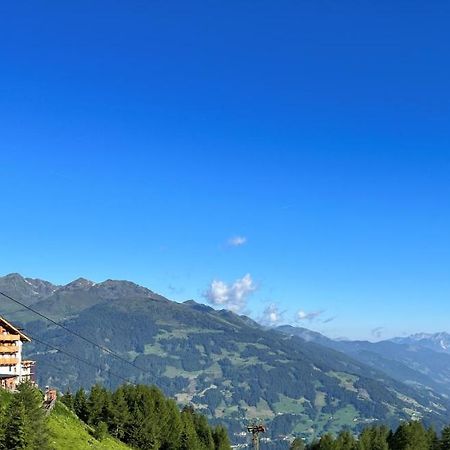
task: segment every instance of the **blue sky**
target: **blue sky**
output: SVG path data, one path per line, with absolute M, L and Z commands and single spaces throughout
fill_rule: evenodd
M 2 202 L 0 274 L 16 272 L 65 284 L 80 275 L 98 281 L 108 278 L 130 279 L 178 301 L 191 298 L 233 308 L 257 318 L 276 319 L 312 328 L 334 337 L 371 338 L 449 329 L 450 301 L 450 59 L 450 3 L 442 1 L 279 1 L 241 1 L 3 2 L 0 7 L 0 188 Z

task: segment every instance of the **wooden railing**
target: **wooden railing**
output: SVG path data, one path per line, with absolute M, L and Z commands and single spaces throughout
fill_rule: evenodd
M 31 360 L 22 360 L 22 366 L 25 368 L 30 368 L 34 366 L 36 362 L 37 361 Z
M 14 345 L 1 345 L 0 343 L 0 353 L 15 353 L 19 351 L 18 347 Z
M 0 334 L 0 342 L 5 342 L 16 341 L 20 340 L 20 335 L 12 334 Z
M 0 358 L 0 366 L 10 365 L 14 365 L 18 364 L 18 358 L 13 358 L 14 357 L 10 358 Z

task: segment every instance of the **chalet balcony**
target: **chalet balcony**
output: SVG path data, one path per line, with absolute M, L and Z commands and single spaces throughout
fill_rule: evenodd
M 27 370 L 28 368 L 29 370 L 33 369 L 36 363 L 35 361 L 31 360 L 22 360 L 22 368 Z
M 18 364 L 19 360 L 18 358 L 12 357 L 9 357 L 5 358 L 0 358 L 0 366 L 10 366 Z
M 20 350 L 19 349 L 17 346 L 13 345 L 1 345 L 0 343 L 0 353 L 16 353 Z
M 20 335 L 18 334 L 0 334 L 0 342 L 4 342 L 19 341 L 20 339 Z

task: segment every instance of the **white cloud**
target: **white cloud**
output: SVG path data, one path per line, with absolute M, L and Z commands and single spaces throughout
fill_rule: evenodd
M 209 288 L 204 294 L 204 296 L 210 304 L 217 306 L 221 306 L 234 312 L 240 312 L 245 308 L 248 296 L 256 290 L 256 286 L 252 279 L 250 274 L 246 274 L 245 276 L 237 280 L 232 284 L 228 284 L 220 280 L 213 280 Z
M 262 324 L 270 326 L 275 326 L 281 323 L 283 319 L 283 311 L 280 311 L 279 307 L 275 304 L 269 304 L 264 310 L 259 320 Z
M 238 247 L 243 245 L 247 243 L 247 238 L 244 236 L 232 236 L 228 241 L 228 245 L 234 247 Z
M 320 311 L 306 312 L 302 310 L 297 311 L 296 320 L 297 322 L 302 321 L 304 321 L 309 320 L 307 321 L 312 321 L 318 317 L 324 312 L 322 311 Z

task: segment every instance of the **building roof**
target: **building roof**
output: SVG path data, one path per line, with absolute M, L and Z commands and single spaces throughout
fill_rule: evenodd
M 14 326 L 4 318 L 0 316 L 0 325 L 13 332 L 20 335 L 20 337 L 22 341 L 31 342 L 31 338 L 30 338 L 17 328 Z

